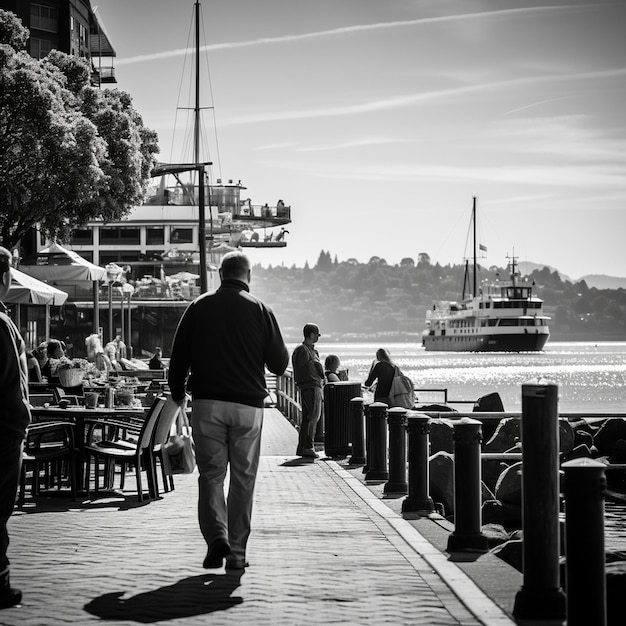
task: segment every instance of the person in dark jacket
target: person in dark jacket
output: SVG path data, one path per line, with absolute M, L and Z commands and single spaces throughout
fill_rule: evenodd
M 187 391 L 192 395 L 192 430 L 199 473 L 199 524 L 209 550 L 202 566 L 206 568 L 221 568 L 225 557 L 227 569 L 241 570 L 247 566 L 246 547 L 250 531 L 254 489 L 258 467 L 264 402 L 268 393 L 265 380 L 265 365 L 273 374 L 281 375 L 288 365 L 289 355 L 276 319 L 270 308 L 249 293 L 250 267 L 248 258 L 236 250 L 223 256 L 220 269 L 221 287 L 215 292 L 201 295 L 188 306 L 177 327 L 172 347 L 168 378 L 172 399 L 184 407 Z M 230 483 L 227 503 L 224 494 L 224 480 L 230 464 Z
M 314 347 L 320 336 L 320 329 L 316 324 L 306 323 L 303 329 L 304 341 L 293 350 L 292 361 L 295 382 L 300 390 L 302 410 L 302 417 L 299 432 L 299 438 L 296 452 L 298 456 L 315 458 L 319 456 L 314 448 L 314 436 L 318 422 L 321 416 L 323 399 L 322 389 L 324 378 L 324 368 L 321 363 L 318 352 Z
M 373 363 L 368 376 L 364 384 L 365 387 L 370 387 L 376 381 L 376 388 L 374 394 L 374 402 L 383 402 L 390 406 L 392 405 L 389 396 L 394 376 L 396 371 L 396 367 L 386 349 L 381 348 L 376 351 L 376 359 Z
M 20 603 L 22 598 L 21 591 L 11 587 L 9 560 L 7 554 L 9 542 L 7 523 L 13 511 L 20 475 L 23 445 L 27 428 L 31 420 L 28 397 L 28 378 L 25 345 L 17 328 L 7 314 L 6 309 L 2 303 L 8 292 L 11 282 L 11 253 L 5 248 L 0 246 L 0 608 L 7 608 Z

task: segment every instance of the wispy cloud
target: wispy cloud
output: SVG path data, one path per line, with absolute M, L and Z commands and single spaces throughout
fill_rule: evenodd
M 279 44 L 346 35 L 363 32 L 442 23 L 512 16 L 516 17 L 522 14 L 531 14 L 580 10 L 585 10 L 598 7 L 593 4 L 577 5 L 530 7 L 432 17 L 412 20 L 385 22 L 356 25 L 314 32 L 276 37 L 268 37 L 239 42 L 227 42 L 202 46 L 200 51 L 205 52 L 242 48 L 272 44 Z M 189 53 L 187 49 L 172 50 L 125 58 L 117 58 L 116 66 L 148 62 L 183 56 Z
M 496 81 L 432 91 L 416 93 L 349 105 L 305 110 L 268 112 L 228 118 L 221 121 L 220 125 L 225 126 L 266 122 L 356 115 L 400 108 L 433 101 L 459 97 L 463 95 L 544 82 L 556 82 L 590 80 L 626 77 L 626 67 L 609 70 L 569 74 L 533 76 L 501 81 Z
M 304 153 L 313 152 L 323 152 L 341 150 L 364 147 L 396 144 L 403 143 L 410 143 L 414 141 L 409 139 L 393 138 L 368 138 L 358 139 L 331 144 L 317 145 L 297 148 L 295 151 Z

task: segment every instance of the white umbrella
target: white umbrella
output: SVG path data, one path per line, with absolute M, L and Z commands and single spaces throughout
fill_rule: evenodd
M 4 301 L 5 303 L 18 304 L 56 305 L 57 306 L 64 304 L 68 297 L 67 293 L 32 277 L 18 270 L 11 268 L 11 283 L 9 291 Z
M 55 243 L 40 251 L 20 264 L 21 271 L 40 280 L 61 284 L 93 282 L 94 325 L 94 332 L 98 332 L 99 326 L 99 288 L 97 283 L 106 279 L 107 270 L 86 260 L 74 251 L 65 248 Z
M 106 279 L 106 269 L 88 261 L 74 251 L 65 248 L 57 243 L 53 243 L 48 247 L 40 251 L 25 261 L 21 263 L 20 267 L 26 273 L 41 280 L 50 281 L 72 282 L 77 281 L 100 281 Z
M 185 271 L 181 271 L 166 278 L 183 281 L 195 280 L 201 277 L 197 274 L 192 273 Z

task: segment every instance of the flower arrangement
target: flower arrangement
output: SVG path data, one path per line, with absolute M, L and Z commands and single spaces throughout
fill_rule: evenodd
M 81 358 L 74 358 L 62 357 L 58 359 L 50 359 L 51 363 L 51 371 L 53 374 L 65 370 L 81 370 L 83 374 L 90 374 L 96 376 L 100 373 L 99 372 L 93 363 Z
M 62 357 L 58 359 L 50 359 L 51 363 L 51 373 L 58 376 L 62 385 L 68 387 L 73 387 L 81 384 L 85 376 L 97 376 L 99 373 L 94 364 L 82 358 L 74 358 Z

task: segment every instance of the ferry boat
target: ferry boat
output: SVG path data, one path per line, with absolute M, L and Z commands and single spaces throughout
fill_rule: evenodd
M 492 351 L 521 352 L 542 350 L 549 338 L 549 318 L 543 313 L 543 302 L 534 292 L 535 283 L 520 275 L 516 257 L 509 257 L 509 279 L 484 282 L 477 290 L 476 279 L 476 198 L 474 198 L 472 217 L 474 228 L 474 247 L 473 264 L 474 274 L 473 289 L 470 296 L 465 297 L 465 289 L 469 282 L 469 266 L 467 262 L 462 298 L 460 302 L 442 301 L 436 302 L 426 315 L 426 327 L 422 336 L 422 344 L 427 351 L 481 352 Z

